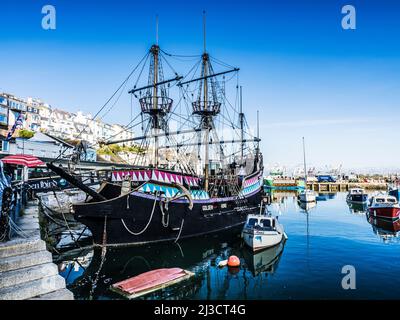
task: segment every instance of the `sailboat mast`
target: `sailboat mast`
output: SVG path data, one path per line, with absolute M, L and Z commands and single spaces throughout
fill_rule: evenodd
M 303 143 L 303 149 L 304 165 L 304 174 L 305 182 L 305 186 L 307 186 L 307 176 L 306 161 L 305 146 L 305 141 L 304 137 L 302 137 Z

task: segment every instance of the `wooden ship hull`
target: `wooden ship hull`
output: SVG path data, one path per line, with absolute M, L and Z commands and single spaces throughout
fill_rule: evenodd
M 101 245 L 131 245 L 167 241 L 172 241 L 207 234 L 224 230 L 244 224 L 247 214 L 259 210 L 263 193 L 262 182 L 262 173 L 255 173 L 244 180 L 244 186 L 238 196 L 211 198 L 204 198 L 204 194 L 201 190 L 191 191 L 191 200 L 186 197 L 169 201 L 172 197 L 168 198 L 166 195 L 170 196 L 179 189 L 178 185 L 161 184 L 154 181 L 144 183 L 138 191 L 134 191 L 124 195 L 116 196 L 122 192 L 119 184 L 107 182 L 98 193 L 108 200 L 77 204 L 73 206 L 74 217 L 89 228 L 92 233 L 94 243 Z M 246 184 L 246 180 L 251 182 Z

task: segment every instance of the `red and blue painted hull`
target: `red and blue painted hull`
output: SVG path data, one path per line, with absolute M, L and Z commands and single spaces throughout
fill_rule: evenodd
M 370 207 L 369 209 L 368 207 L 368 211 L 370 215 L 370 216 L 379 218 L 394 219 L 398 219 L 400 215 L 400 208 L 398 207 Z
M 235 196 L 205 199 L 192 199 L 193 208 L 190 208 L 188 199 L 182 198 L 170 201 L 167 207 L 159 194 L 152 192 L 142 192 L 136 191 L 121 196 L 121 187 L 116 184 L 107 183 L 99 193 L 109 200 L 77 204 L 73 206 L 75 219 L 88 227 L 92 233 L 94 243 L 105 245 L 132 245 L 156 242 L 171 241 L 217 232 L 245 224 L 247 214 L 259 211 L 263 194 L 262 181 L 262 175 L 258 173 L 249 177 L 249 181 L 257 183 L 249 193 Z

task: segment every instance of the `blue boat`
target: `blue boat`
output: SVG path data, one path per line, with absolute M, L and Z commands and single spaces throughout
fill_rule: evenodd
M 348 202 L 355 203 L 363 203 L 367 202 L 368 198 L 368 196 L 364 191 L 362 188 L 354 188 L 350 189 L 346 199 L 347 199 Z

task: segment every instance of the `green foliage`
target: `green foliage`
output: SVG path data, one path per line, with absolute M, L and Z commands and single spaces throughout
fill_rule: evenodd
M 125 152 L 136 153 L 141 154 L 145 152 L 145 150 L 136 145 L 130 146 L 123 146 L 115 144 L 116 145 L 110 145 L 104 146 L 98 149 L 97 153 L 101 155 L 114 155 L 120 152 Z
M 22 138 L 29 139 L 33 137 L 35 133 L 32 131 L 26 129 L 22 129 L 18 131 L 18 137 Z

